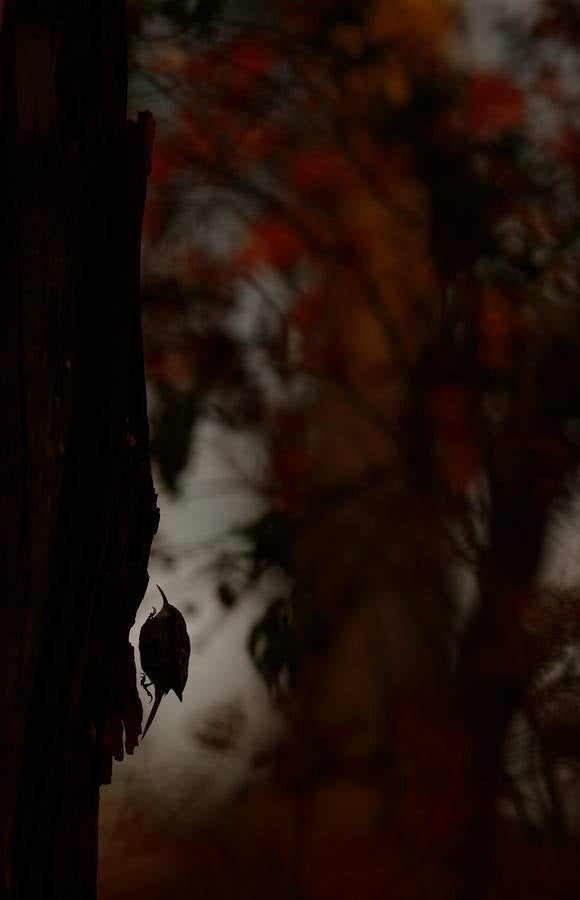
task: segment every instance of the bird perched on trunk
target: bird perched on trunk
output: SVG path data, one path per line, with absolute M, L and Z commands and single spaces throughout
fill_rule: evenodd
M 151 699 L 150 686 L 154 686 L 155 698 L 142 737 L 146 734 L 156 714 L 162 698 L 172 689 L 181 701 L 184 688 L 187 680 L 190 651 L 190 641 L 188 636 L 184 617 L 176 607 L 170 604 L 161 588 L 157 585 L 163 599 L 163 606 L 157 614 L 155 607 L 141 629 L 139 637 L 139 649 L 143 674 L 141 683 Z

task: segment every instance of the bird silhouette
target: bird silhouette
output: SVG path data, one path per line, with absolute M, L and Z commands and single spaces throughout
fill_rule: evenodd
M 176 607 L 169 603 L 162 589 L 157 585 L 163 600 L 162 608 L 157 613 L 155 607 L 141 629 L 139 637 L 139 649 L 143 674 L 141 683 L 151 699 L 149 687 L 154 686 L 155 698 L 142 737 L 143 738 L 152 724 L 162 699 L 168 693 L 173 690 L 181 702 L 185 685 L 187 681 L 190 652 L 190 642 L 184 617 Z

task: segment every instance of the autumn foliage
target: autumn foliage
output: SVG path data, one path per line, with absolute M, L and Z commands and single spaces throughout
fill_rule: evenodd
M 172 115 L 157 148 L 147 222 L 147 349 L 151 380 L 172 395 L 188 393 L 228 426 L 254 429 L 269 452 L 270 471 L 257 488 L 268 507 L 268 529 L 248 526 L 249 558 L 281 568 L 295 580 L 291 604 L 301 662 L 294 686 L 296 707 L 275 780 L 238 807 L 234 826 L 219 833 L 233 866 L 224 873 L 216 843 L 208 856 L 194 839 L 195 853 L 178 863 L 222 897 L 243 891 L 249 896 L 331 898 L 499 897 L 576 896 L 580 886 L 571 861 L 578 839 L 577 706 L 561 694 L 577 689 L 577 666 L 565 677 L 559 662 L 578 641 L 576 585 L 556 597 L 537 578 L 553 515 L 574 497 L 580 438 L 578 129 L 570 108 L 578 77 L 577 19 L 569 3 L 551 3 L 523 33 L 531 56 L 527 73 L 454 67 L 449 47 L 457 10 L 443 0 L 378 0 L 354 3 L 285 1 L 273 29 L 238 32 L 197 50 L 182 40 L 151 45 L 142 59 L 169 93 Z M 577 74 L 566 76 L 543 47 L 556 33 Z M 200 224 L 211 219 L 217 232 L 210 241 Z M 562 630 L 545 626 L 555 616 Z

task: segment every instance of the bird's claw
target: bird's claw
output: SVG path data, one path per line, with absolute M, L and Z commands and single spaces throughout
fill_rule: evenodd
M 149 691 L 149 687 L 152 686 L 153 682 L 146 683 L 146 674 L 142 672 L 142 675 L 140 683 L 146 692 L 151 703 L 153 699 L 153 694 Z

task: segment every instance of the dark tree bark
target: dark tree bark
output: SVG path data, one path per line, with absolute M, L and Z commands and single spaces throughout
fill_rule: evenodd
M 147 584 L 147 560 L 158 517 L 150 470 L 139 310 L 139 238 L 152 126 L 147 113 L 135 124 L 126 122 L 126 34 L 124 0 L 10 0 L 0 7 L 0 406 L 0 479 L 3 594 L 0 609 L 0 862 L 0 895 L 11 900 L 95 897 L 99 785 L 110 780 L 112 757 L 123 759 L 123 745 L 131 753 L 137 743 L 142 715 L 128 634 Z

